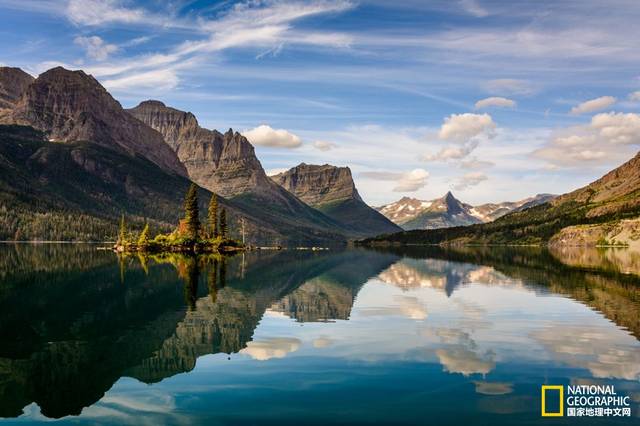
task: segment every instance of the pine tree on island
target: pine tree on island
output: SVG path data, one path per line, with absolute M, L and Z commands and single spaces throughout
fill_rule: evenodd
M 214 192 L 211 197 L 208 209 L 208 225 L 209 229 L 208 229 L 210 237 L 214 239 L 218 237 L 218 203 L 217 196 Z
M 118 238 L 117 243 L 118 245 L 122 245 L 126 243 L 126 228 L 125 217 L 122 213 L 120 222 Z
M 188 237 L 193 240 L 198 240 L 198 232 L 200 228 L 199 211 L 198 207 L 197 186 L 196 184 L 192 183 L 186 195 L 184 204 L 185 214 L 185 222 L 187 229 Z
M 149 227 L 148 223 L 146 223 L 144 228 L 138 239 L 138 243 L 137 243 L 139 247 L 145 247 L 149 246 L 149 241 L 150 243 L 149 236 Z
M 226 209 L 222 207 L 220 215 L 220 235 L 224 240 L 225 238 L 226 240 L 228 231 L 227 222 Z
M 121 216 L 118 239 L 114 250 L 121 252 L 156 253 L 226 253 L 245 250 L 243 243 L 228 238 L 228 221 L 226 209 L 221 207 L 219 212 L 217 194 L 212 194 L 209 203 L 206 222 L 201 223 L 199 216 L 198 196 L 197 192 L 199 188 L 196 184 L 191 184 L 185 195 L 184 204 L 184 218 L 180 220 L 178 226 L 170 233 L 151 236 L 149 223 L 145 223 L 144 227 L 137 240 L 127 241 L 127 229 L 124 215 Z

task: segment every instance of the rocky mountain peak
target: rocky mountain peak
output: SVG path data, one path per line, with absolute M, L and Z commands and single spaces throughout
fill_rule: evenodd
M 200 185 L 225 197 L 231 197 L 248 192 L 273 193 L 275 185 L 268 178 L 255 154 L 254 148 L 242 134 L 230 129 L 223 134 L 217 131 L 201 128 L 194 114 L 170 107 L 159 101 L 148 100 L 127 111 L 144 123 L 161 133 L 165 141 L 175 152 L 187 169 L 190 178 Z
M 556 196 L 549 194 L 541 194 L 514 202 L 490 203 L 474 206 L 461 202 L 449 190 L 443 197 L 429 201 L 424 201 L 404 196 L 396 202 L 376 208 L 389 219 L 407 229 L 428 229 L 490 222 L 511 212 L 524 210 L 552 200 Z
M 451 191 L 449 191 L 440 199 L 443 206 L 450 214 L 457 214 L 461 213 L 466 212 L 465 205 L 454 196 Z
M 19 124 L 31 126 L 45 133 L 50 140 L 62 142 L 89 141 L 131 155 L 139 155 L 148 159 L 166 171 L 186 176 L 186 170 L 172 150 L 167 147 L 159 133 L 127 114 L 120 105 L 95 78 L 81 71 L 71 71 L 61 67 L 56 67 L 43 73 L 28 86 L 9 115 L 2 118 L 3 122 L 10 124 Z
M 356 188 L 352 177 L 351 170 L 347 167 L 338 167 L 327 164 L 321 165 L 311 165 L 302 163 L 297 166 L 287 171 L 271 177 L 275 182 L 295 195 L 309 205 L 314 206 L 349 199 L 362 200 Z
M 6 109 L 13 108 L 19 99 L 29 86 L 35 79 L 31 75 L 16 67 L 0 67 L 0 109 Z
M 140 107 L 144 107 L 161 108 L 165 108 L 166 106 L 162 101 L 156 100 L 145 100 L 147 101 L 143 101 L 137 106 Z

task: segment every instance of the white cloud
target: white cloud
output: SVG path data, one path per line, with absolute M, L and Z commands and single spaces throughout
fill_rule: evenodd
M 275 168 L 273 169 L 269 169 L 265 171 L 266 175 L 271 177 L 281 173 L 283 173 L 289 170 L 289 168 Z
M 598 114 L 592 117 L 590 124 L 571 127 L 555 134 L 547 144 L 534 152 L 535 156 L 544 159 L 557 166 L 564 167 L 571 167 L 587 162 L 613 161 L 626 158 L 630 155 L 628 147 L 640 145 L 640 115 L 633 113 L 619 113 L 612 112 Z
M 595 115 L 592 119 L 591 126 L 606 143 L 617 145 L 621 144 L 625 145 L 640 144 L 640 115 L 632 113 L 613 113 L 603 113 Z
M 473 140 L 461 146 L 451 146 L 443 148 L 436 154 L 426 154 L 421 157 L 423 161 L 438 161 L 459 160 L 464 158 L 468 156 L 478 145 L 478 141 Z
M 636 91 L 630 94 L 629 95 L 629 100 L 633 102 L 640 102 L 640 91 Z
M 142 9 L 132 9 L 122 6 L 120 1 L 116 0 L 69 0 L 67 7 L 67 16 L 70 21 L 77 25 L 95 26 L 108 23 L 139 23 L 147 21 L 148 17 Z
M 399 172 L 363 172 L 358 176 L 365 178 L 386 181 L 391 181 L 395 182 L 394 192 L 414 192 L 426 186 L 427 180 L 430 174 L 426 170 L 418 168 L 411 171 L 403 173 Z
M 480 160 L 474 157 L 460 163 L 460 166 L 465 169 L 476 169 L 474 170 L 482 169 L 486 169 L 495 166 L 494 162 L 484 160 Z
M 576 106 L 571 109 L 571 114 L 577 115 L 585 113 L 589 113 L 604 109 L 609 107 L 616 103 L 616 98 L 611 96 L 604 96 L 597 98 L 593 99 L 583 102 Z
M 287 356 L 287 354 L 297 351 L 300 347 L 302 343 L 298 338 L 276 337 L 274 338 L 269 338 L 264 340 L 247 342 L 247 347 L 241 350 L 240 353 L 246 354 L 257 360 L 262 361 L 268 360 L 274 358 L 283 358 Z
M 154 37 L 148 36 L 140 36 L 142 37 L 137 37 L 130 40 L 120 45 L 123 47 L 128 47 L 137 46 L 149 42 Z
M 179 79 L 173 69 L 168 68 L 166 69 L 161 69 L 144 72 L 111 79 L 103 80 L 102 83 L 108 90 L 124 90 L 132 88 L 142 89 L 167 90 L 175 88 L 179 83 Z
M 446 118 L 438 134 L 439 138 L 445 140 L 463 143 L 468 141 L 472 138 L 482 135 L 492 136 L 496 126 L 489 114 L 480 114 L 465 113 L 461 114 L 453 114 Z
M 296 148 L 302 145 L 302 141 L 298 136 L 283 129 L 274 129 L 267 125 L 263 124 L 253 129 L 243 132 L 243 134 L 252 144 L 261 146 L 285 148 Z
M 502 97 L 488 97 L 480 100 L 475 103 L 475 109 L 480 109 L 492 107 L 511 108 L 516 107 L 516 102 L 510 99 Z
M 262 1 L 238 3 L 213 19 L 200 17 L 196 19 L 178 18 L 169 11 L 164 14 L 154 13 L 144 9 L 126 7 L 119 0 L 71 0 L 65 10 L 66 16 L 72 23 L 81 26 L 96 26 L 117 23 L 124 25 L 145 25 L 184 30 L 203 35 L 198 39 L 186 41 L 172 47 L 165 53 L 146 54 L 99 66 L 86 66 L 85 70 L 98 77 L 117 76 L 118 80 L 130 82 L 144 80 L 136 77 L 145 73 L 166 71 L 170 67 L 175 74 L 176 70 L 198 67 L 211 60 L 211 53 L 233 48 L 243 48 L 264 49 L 268 52 L 280 51 L 284 45 L 301 45 L 337 48 L 348 48 L 352 41 L 348 34 L 337 32 L 323 32 L 293 29 L 293 21 L 321 14 L 342 12 L 355 7 L 354 3 L 344 0 L 313 0 L 302 2 Z M 148 38 L 142 37 L 121 45 L 125 47 L 147 42 Z M 126 89 L 131 89 L 132 85 L 127 83 Z
M 474 16 L 480 18 L 488 16 L 489 12 L 481 6 L 477 0 L 460 0 L 460 4 L 465 11 Z
M 404 173 L 398 181 L 396 186 L 393 189 L 394 192 L 414 192 L 422 188 L 426 185 L 429 174 L 426 170 L 422 169 L 415 169 L 410 172 Z
M 508 79 L 494 79 L 485 83 L 485 88 L 488 92 L 503 95 L 528 95 L 535 92 L 535 88 L 533 84 L 527 80 L 515 79 Z
M 322 141 L 318 140 L 313 142 L 313 147 L 321 151 L 328 151 L 338 146 L 334 143 L 326 141 Z
M 479 172 L 470 172 L 460 177 L 454 185 L 454 189 L 459 190 L 464 190 L 477 185 L 489 178 L 483 173 Z
M 97 36 L 84 37 L 80 36 L 74 39 L 74 43 L 84 48 L 88 57 L 100 61 L 106 60 L 110 54 L 116 52 L 118 49 L 117 45 L 105 43 L 103 39 Z

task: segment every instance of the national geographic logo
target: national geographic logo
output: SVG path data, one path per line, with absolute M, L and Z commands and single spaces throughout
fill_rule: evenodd
M 564 395 L 564 386 L 560 385 L 543 385 L 541 388 L 541 416 L 546 417 L 559 417 L 563 416 L 564 410 L 563 411 Z M 552 411 L 548 411 L 548 406 L 555 405 L 554 402 L 557 404 L 557 408 L 551 408 Z
M 560 417 L 564 416 L 571 417 L 631 417 L 630 396 L 617 394 L 613 385 L 564 385 L 541 385 L 541 417 Z

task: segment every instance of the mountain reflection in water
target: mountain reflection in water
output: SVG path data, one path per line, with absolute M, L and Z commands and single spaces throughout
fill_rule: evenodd
M 390 381 L 404 380 L 405 387 L 394 396 L 395 385 L 388 381 L 384 386 L 391 394 L 384 403 L 397 409 L 425 397 L 404 374 L 404 368 L 414 368 L 435 383 L 463 379 L 458 386 L 465 384 L 477 400 L 467 415 L 534 412 L 536 392 L 522 392 L 526 386 L 538 386 L 548 379 L 537 373 L 551 369 L 563 380 L 616 380 L 637 399 L 640 395 L 640 287 L 635 257 L 621 253 L 501 249 L 493 248 L 444 250 L 438 248 L 383 251 L 354 250 L 321 252 L 289 251 L 247 253 L 231 257 L 170 255 L 118 257 L 89 245 L 3 245 L 0 254 L 0 417 L 43 416 L 54 418 L 75 415 L 90 422 L 109 420 L 97 408 L 115 402 L 127 376 L 152 386 L 143 392 L 147 400 L 160 390 L 188 379 L 194 382 L 187 394 L 196 397 L 209 371 L 217 371 L 216 380 L 229 380 L 228 389 L 253 389 L 253 397 L 239 391 L 217 391 L 218 399 L 196 407 L 181 407 L 173 391 L 171 412 L 191 410 L 188 420 L 197 423 L 224 415 L 208 405 L 226 403 L 218 409 L 235 422 L 294 415 L 273 397 L 261 393 L 275 384 L 270 379 L 291 381 L 291 392 L 306 392 L 310 398 L 318 386 L 328 387 L 336 396 L 326 400 L 326 415 L 344 410 L 342 393 L 361 386 L 375 400 L 376 379 L 368 373 L 380 367 Z M 271 399 L 269 414 L 257 407 L 234 410 L 235 405 L 248 398 Z M 309 379 L 311 372 L 344 370 L 339 378 Z M 408 409 L 400 423 L 416 423 L 419 415 Z M 352 407 L 352 422 L 366 420 L 356 404 Z M 156 412 L 158 422 L 179 422 Z M 434 409 L 443 410 L 443 402 L 433 398 Z M 501 370 L 515 364 L 521 373 Z M 223 358 L 204 356 L 227 353 Z M 39 409 L 24 409 L 35 403 Z

